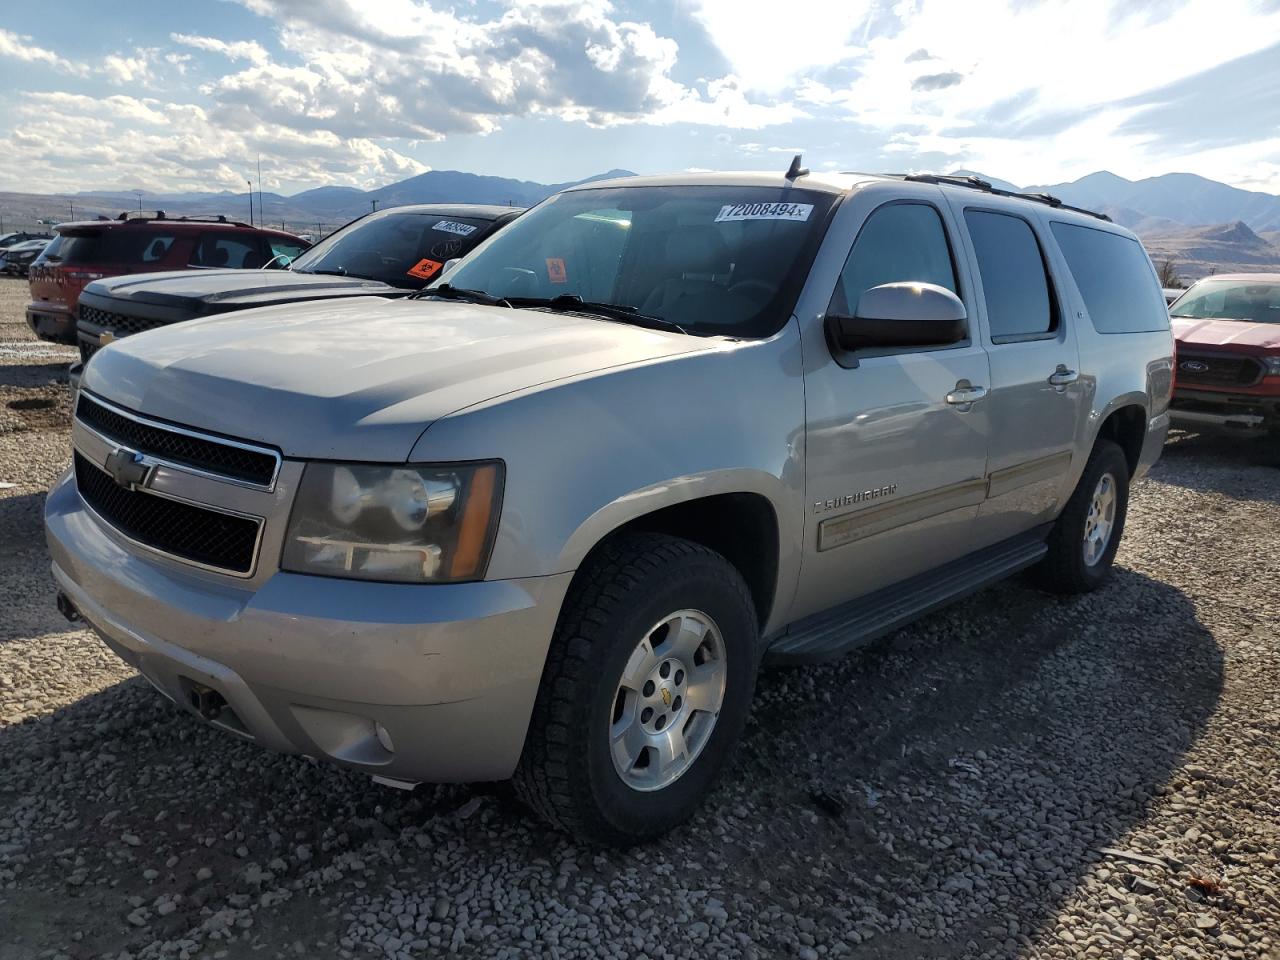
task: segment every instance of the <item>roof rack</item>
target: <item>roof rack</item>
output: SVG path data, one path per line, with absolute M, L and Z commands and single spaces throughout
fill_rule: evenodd
M 224 214 L 210 215 L 185 215 L 177 217 L 168 217 L 164 210 L 155 210 L 151 215 L 129 211 L 122 212 L 116 219 L 120 221 L 155 221 L 178 222 L 201 222 L 225 224 L 241 227 L 249 227 L 249 224 L 236 220 L 229 220 Z
M 929 174 L 907 174 L 905 175 L 892 175 L 906 181 L 963 187 L 1001 196 L 1027 200 L 1044 204 L 1054 208 L 1080 213 L 1108 222 L 1112 222 L 1111 218 L 1106 214 L 1066 204 L 1060 199 L 1045 193 L 1030 193 L 1004 190 L 995 187 L 989 182 L 975 176 L 956 176 Z

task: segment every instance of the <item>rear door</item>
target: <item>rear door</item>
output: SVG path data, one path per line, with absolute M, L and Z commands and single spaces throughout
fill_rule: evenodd
M 876 348 L 841 356 L 828 344 L 820 318 L 805 325 L 806 473 L 809 505 L 801 576 L 792 615 L 796 620 L 954 560 L 971 549 L 971 526 L 985 492 L 988 422 L 986 400 L 957 404 L 958 389 L 984 388 L 988 381 L 987 357 L 974 329 L 962 343 L 940 347 Z M 973 316 L 972 286 L 955 242 L 954 226 L 937 187 L 911 186 L 909 198 L 882 199 L 891 195 L 872 186 L 846 201 L 826 243 L 837 242 L 842 219 L 856 234 L 834 286 L 825 285 L 826 312 L 851 315 L 863 291 L 886 282 L 910 281 L 934 283 L 956 292 Z M 814 271 L 809 284 L 823 284 Z
M 990 359 L 990 393 L 986 401 L 991 432 L 988 448 L 988 492 L 974 530 L 974 548 L 998 542 L 1053 519 L 1070 493 L 1068 486 L 1079 424 L 1087 405 L 1087 381 L 1080 376 L 1077 340 L 1048 252 L 1052 241 L 1042 233 L 1042 224 L 1018 205 L 994 206 L 977 197 L 973 202 L 959 203 L 952 197 L 977 273 L 975 278 L 982 321 L 981 337 Z

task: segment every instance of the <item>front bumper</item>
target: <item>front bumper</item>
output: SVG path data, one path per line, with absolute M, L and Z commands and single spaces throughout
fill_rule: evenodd
M 1220 433 L 1243 437 L 1257 437 L 1280 429 L 1280 396 L 1267 396 L 1254 393 L 1234 394 L 1221 391 L 1187 390 L 1175 390 L 1170 415 L 1174 426 L 1188 431 Z
M 515 580 L 427 586 L 351 581 L 278 572 L 253 589 L 223 578 L 137 555 L 86 511 L 69 473 L 53 488 L 46 505 L 46 532 L 58 587 L 108 645 L 176 703 L 196 714 L 212 700 L 224 705 L 209 722 L 275 750 L 308 755 L 384 777 L 406 781 L 461 782 L 504 779 L 513 772 L 520 755 L 552 632 L 571 574 Z
M 26 322 L 37 337 L 44 340 L 76 346 L 77 342 L 76 320 L 73 313 L 65 308 L 51 303 L 40 302 L 28 304 L 26 311 Z

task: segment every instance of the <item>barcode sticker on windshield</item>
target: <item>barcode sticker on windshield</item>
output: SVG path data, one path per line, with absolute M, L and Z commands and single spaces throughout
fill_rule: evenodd
M 813 204 L 806 204 L 779 202 L 764 202 L 762 203 L 745 203 L 723 206 L 713 222 L 756 220 L 770 220 L 807 221 L 813 209 Z
M 435 224 L 432 229 L 461 236 L 468 236 L 476 231 L 477 226 L 451 221 L 440 221 Z

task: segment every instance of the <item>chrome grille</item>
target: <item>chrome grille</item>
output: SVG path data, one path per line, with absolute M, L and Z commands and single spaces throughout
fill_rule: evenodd
M 82 391 L 77 402 L 76 417 L 83 424 L 103 438 L 149 456 L 220 477 L 267 488 L 273 485 L 281 459 L 278 453 L 265 448 L 253 447 L 233 439 L 222 439 L 154 421 L 144 420 L 129 412 L 105 403 Z
M 227 513 L 164 497 L 119 486 L 110 475 L 76 451 L 74 461 L 77 488 L 84 502 L 106 523 L 137 543 L 182 560 L 241 576 L 249 576 L 253 571 L 261 527 L 261 520 Z

